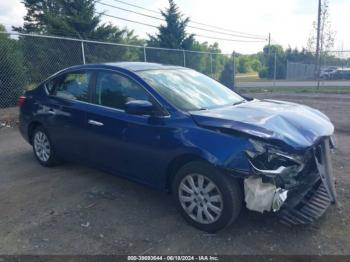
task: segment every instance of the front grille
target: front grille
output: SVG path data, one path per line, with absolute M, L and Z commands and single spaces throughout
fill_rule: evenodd
M 315 159 L 318 171 L 331 200 L 332 203 L 335 203 L 336 201 L 335 180 L 334 182 L 332 163 L 331 158 L 330 146 L 330 142 L 329 138 L 326 138 L 314 149 L 315 153 Z
M 330 152 L 330 143 L 329 138 L 325 138 L 313 148 L 313 159 L 316 166 L 319 179 L 311 185 L 311 189 L 300 198 L 300 196 L 294 196 L 295 199 L 299 199 L 296 205 L 288 206 L 288 205 L 278 213 L 282 223 L 290 225 L 303 224 L 308 224 L 322 216 L 322 215 L 331 204 L 336 202 L 336 194 L 334 184 L 333 173 Z
M 285 209 L 280 212 L 279 215 L 282 223 L 287 225 L 308 224 L 321 217 L 326 210 L 331 204 L 331 200 L 323 183 L 320 179 L 313 188 L 305 197 L 295 208 L 291 209 Z

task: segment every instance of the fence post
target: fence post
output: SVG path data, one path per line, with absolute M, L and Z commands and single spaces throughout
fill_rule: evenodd
M 276 86 L 276 81 L 277 67 L 277 52 L 275 52 L 274 57 L 274 84 L 272 85 Z
M 82 54 L 83 64 L 86 64 L 85 54 L 84 45 L 84 41 L 81 41 L 81 46 Z
M 233 51 L 233 90 L 236 90 L 236 69 L 235 58 L 235 54 Z
M 146 45 L 143 46 L 144 62 L 147 62 L 147 58 L 146 49 Z
M 213 67 L 213 60 L 212 53 L 210 53 L 210 66 L 211 74 L 212 78 L 214 78 Z
M 317 73 L 317 88 L 321 87 L 320 86 L 320 80 L 321 66 L 322 60 L 321 62 L 322 56 L 322 52 L 320 49 L 319 54 L 318 62 Z
M 186 67 L 186 54 L 184 48 L 183 51 L 183 66 Z

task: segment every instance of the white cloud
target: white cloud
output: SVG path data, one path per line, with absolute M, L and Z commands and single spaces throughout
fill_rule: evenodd
M 264 0 L 266 1 L 247 0 L 243 1 L 239 0 L 233 0 L 227 1 L 221 0 L 217 0 L 214 5 L 208 2 L 203 2 L 194 9 L 193 18 L 200 21 L 206 21 L 211 24 L 215 23 L 216 25 L 234 30 L 241 31 L 249 33 L 266 35 L 270 32 L 274 40 L 282 44 L 286 47 L 289 45 L 294 46 L 301 46 L 307 39 L 307 35 L 312 23 L 312 19 L 309 14 L 295 14 L 296 9 L 299 8 L 298 1 Z M 225 51 L 235 50 L 242 53 L 252 53 L 262 49 L 265 43 L 260 44 L 244 43 L 232 43 L 223 41 L 219 43 Z
M 195 0 L 175 0 L 182 12 L 187 15 L 190 15 L 192 20 L 230 29 L 255 34 L 262 34 L 267 36 L 270 31 L 272 35 L 272 39 L 286 47 L 290 46 L 300 48 L 306 46 L 307 40 L 312 27 L 312 22 L 316 19 L 317 13 L 317 1 L 295 0 L 220 0 L 213 1 Z M 350 2 L 349 0 L 332 0 L 330 3 L 330 11 L 333 28 L 337 33 L 335 48 L 340 48 L 343 43 L 344 48 L 350 49 L 350 36 L 348 33 Z M 0 22 L 8 26 L 15 25 L 17 26 L 22 24 L 22 18 L 25 14 L 25 9 L 20 0 L 4 0 L 0 2 Z M 218 41 L 222 50 L 227 53 L 231 53 L 233 50 L 243 53 L 253 53 L 261 50 L 265 43 L 239 43 L 223 41 Z M 98 11 L 106 10 L 110 14 L 150 24 L 159 25 L 159 21 L 153 19 L 98 5 Z M 106 17 L 102 21 L 109 21 L 121 27 L 126 26 L 131 29 L 135 29 L 135 32 L 142 37 L 146 37 L 148 33 L 155 33 L 156 29 L 132 23 Z M 137 5 L 156 10 L 162 9 L 168 5 L 168 0 L 147 0 L 139 1 L 133 0 L 127 2 Z M 193 29 L 189 29 L 189 33 L 195 33 L 217 37 L 226 38 L 231 37 Z M 104 2 L 144 13 L 148 13 L 146 11 L 129 7 L 111 0 L 104 0 Z M 201 41 L 207 40 L 210 44 L 216 40 L 201 38 L 197 38 Z
M 346 50 L 350 50 L 350 37 L 349 33 L 350 17 L 349 13 L 350 11 L 350 1 L 338 0 L 340 1 L 336 2 L 330 6 L 330 10 L 332 25 L 332 29 L 336 31 L 336 43 L 334 48 L 336 49 L 340 49 L 345 48 Z
M 23 18 L 26 13 L 26 10 L 23 4 L 18 0 L 7 0 L 3 1 L 0 1 L 0 24 L 6 25 L 5 26 L 7 30 L 11 30 L 11 26 L 22 26 L 23 24 Z
M 267 34 L 271 32 L 273 40 L 287 48 L 288 46 L 301 48 L 306 46 L 309 35 L 312 29 L 312 23 L 317 19 L 317 1 L 295 0 L 243 0 L 216 0 L 214 5 L 212 1 L 201 1 L 197 0 L 191 11 L 193 20 L 203 21 L 223 27 L 256 34 Z M 350 22 L 349 9 L 350 11 L 350 1 L 346 0 L 331 0 L 329 10 L 333 29 L 337 32 L 335 48 L 339 48 L 343 42 L 344 48 L 350 49 L 350 38 L 348 26 Z M 220 44 L 224 51 L 229 52 L 233 49 L 242 53 L 253 53 L 262 49 L 263 44 L 232 43 L 221 41 Z

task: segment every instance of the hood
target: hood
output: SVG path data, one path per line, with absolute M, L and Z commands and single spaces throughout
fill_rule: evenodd
M 197 124 L 204 127 L 226 129 L 240 132 L 265 139 L 271 139 L 278 140 L 287 144 L 296 149 L 301 149 L 313 145 L 320 137 L 333 135 L 334 128 L 328 117 L 319 111 L 306 106 L 293 103 L 271 100 L 254 100 L 242 104 L 214 109 L 190 112 L 193 118 Z

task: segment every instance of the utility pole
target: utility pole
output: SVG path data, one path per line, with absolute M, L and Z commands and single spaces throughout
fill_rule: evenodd
M 144 44 L 143 49 L 144 58 L 144 62 L 147 62 L 147 57 L 146 48 L 146 44 Z
M 274 80 L 273 84 L 274 83 L 273 85 L 276 86 L 276 82 L 277 70 L 277 53 L 275 50 L 274 59 Z
M 271 40 L 271 33 L 269 33 L 268 40 L 268 56 L 270 56 L 270 52 Z
M 321 34 L 320 36 L 321 30 L 321 11 L 322 9 L 321 0 L 318 0 L 318 10 L 317 29 L 317 34 L 316 53 L 316 61 L 315 74 L 317 82 L 317 87 L 321 86 L 320 85 L 320 80 L 319 82 L 320 74 L 320 44 Z
M 236 68 L 235 57 L 235 53 L 234 51 L 232 57 L 233 55 L 233 90 L 236 90 Z

